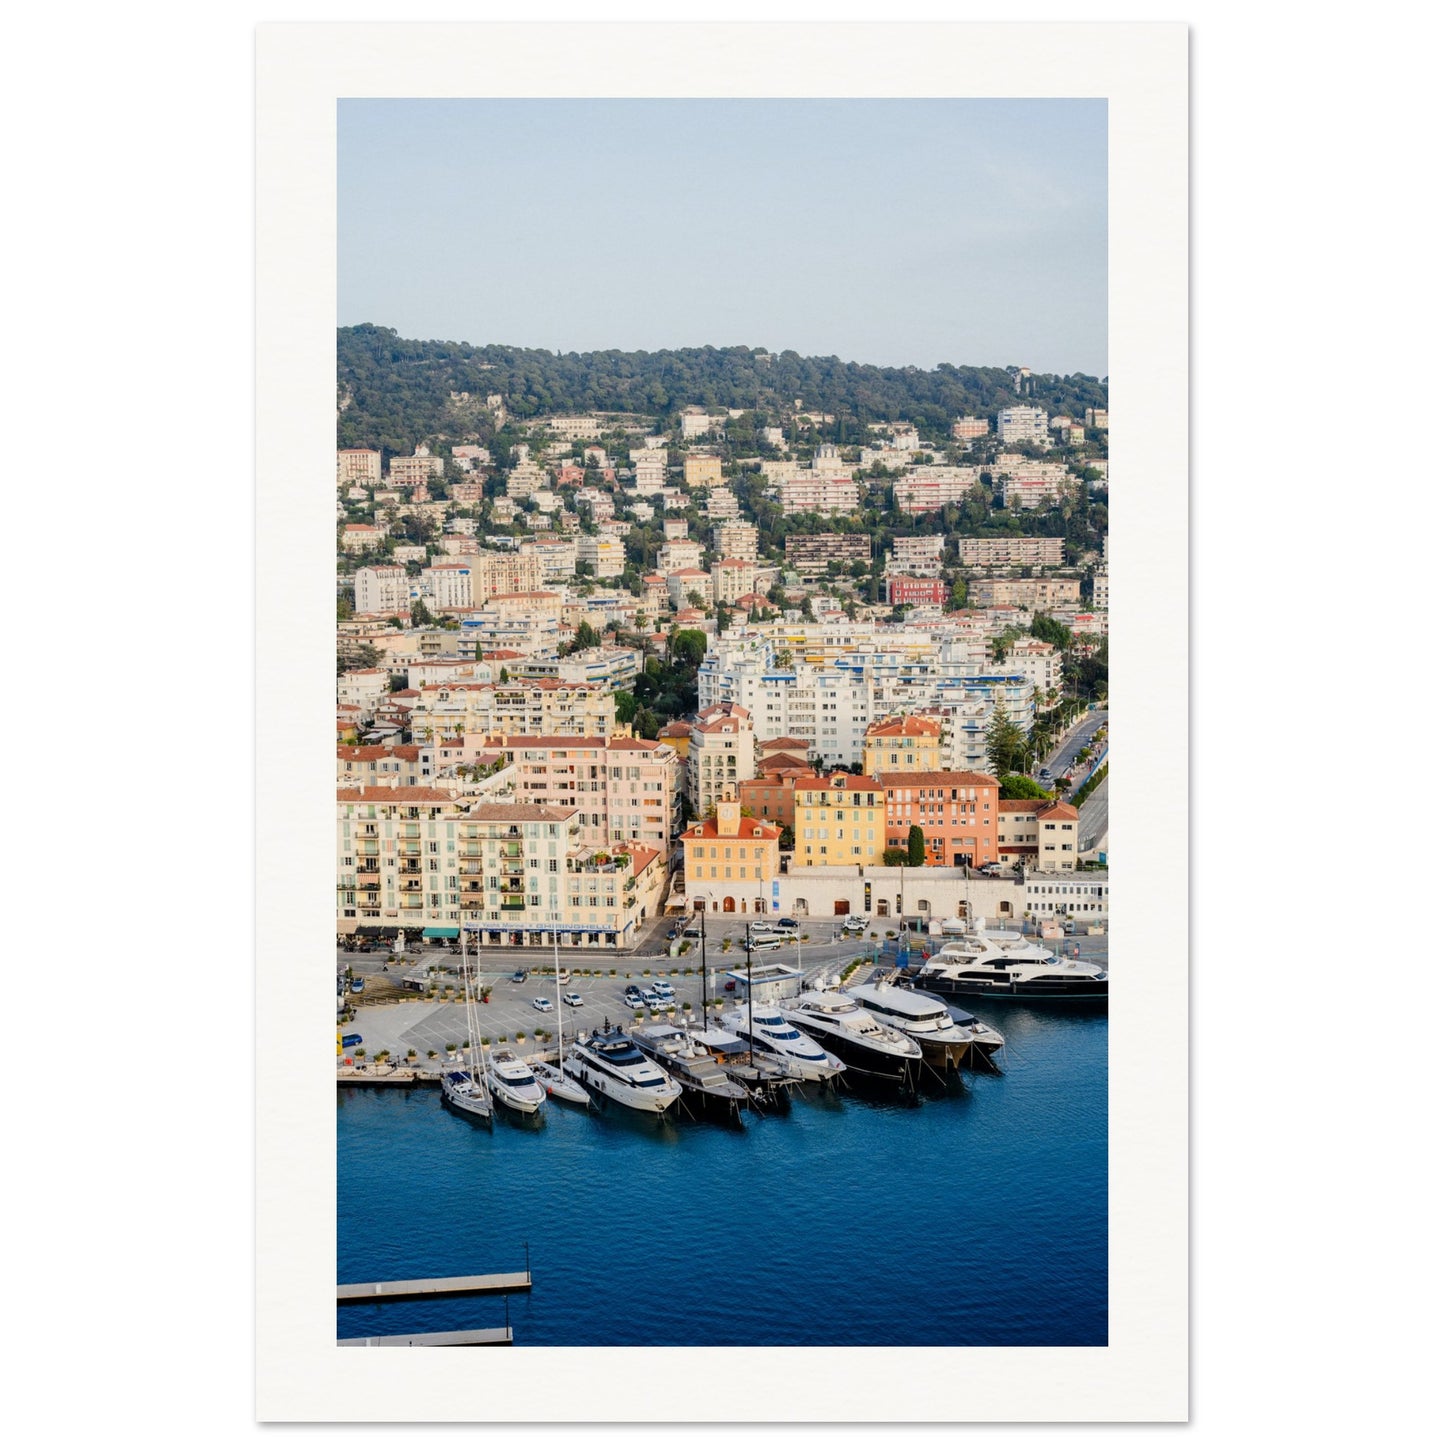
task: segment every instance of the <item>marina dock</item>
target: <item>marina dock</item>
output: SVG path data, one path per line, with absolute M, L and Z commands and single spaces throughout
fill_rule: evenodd
M 474 1295 L 501 1294 L 530 1291 L 532 1287 L 532 1275 L 529 1269 L 522 1271 L 469 1276 L 370 1283 L 341 1284 L 337 1285 L 337 1304 L 427 1299 Z
M 359 1347 L 412 1347 L 513 1345 L 512 1327 L 505 1326 L 500 1328 L 452 1331 L 405 1335 L 394 1335 L 341 1339 L 337 1341 L 338 1346 Z

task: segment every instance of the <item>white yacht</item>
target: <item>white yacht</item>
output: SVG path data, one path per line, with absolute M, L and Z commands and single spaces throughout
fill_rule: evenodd
M 532 1072 L 550 1097 L 585 1105 L 591 1104 L 590 1096 L 581 1085 L 566 1077 L 557 1067 L 545 1062 L 539 1062 L 532 1065 Z
M 925 993 L 886 982 L 871 982 L 850 988 L 845 991 L 876 1019 L 901 1031 L 917 1042 L 925 1062 L 936 1069 L 951 1070 L 983 1064 L 1004 1044 L 1003 1036 L 968 1014 L 967 1024 L 955 1018 L 943 1000 Z
M 809 990 L 783 1007 L 784 1017 L 817 1040 L 832 1047 L 852 1071 L 906 1083 L 915 1082 L 922 1053 L 920 1045 L 897 1028 L 879 1022 L 852 997 L 834 990 Z
M 461 1111 L 491 1122 L 492 1106 L 486 1089 L 478 1080 L 470 1069 L 443 1072 L 441 1079 L 442 1094 L 446 1102 Z
M 501 1050 L 492 1055 L 487 1072 L 487 1082 L 493 1094 L 499 1102 L 523 1114 L 536 1114 L 546 1098 L 546 1092 L 529 1065 L 507 1050 Z
M 589 1035 L 580 1035 L 562 1063 L 563 1073 L 616 1102 L 645 1113 L 662 1114 L 680 1097 L 682 1086 L 639 1050 L 635 1042 L 619 1028 L 606 1027 Z
M 670 1024 L 660 1023 L 633 1028 L 631 1036 L 640 1049 L 683 1086 L 683 1111 L 732 1120 L 738 1117 L 742 1105 L 748 1102 L 749 1094 L 745 1086 L 730 1078 L 709 1049 L 689 1032 Z
M 440 1077 L 444 1101 L 456 1109 L 483 1120 L 490 1126 L 492 1122 L 492 1103 L 481 1072 L 477 1067 L 476 1040 L 479 1036 L 473 983 L 466 950 L 466 926 L 463 920 L 461 931 L 461 968 L 464 996 L 464 1016 L 468 1033 L 467 1066 L 462 1069 L 444 1071 Z
M 775 1004 L 754 1004 L 750 1020 L 748 1008 L 737 1008 L 723 1015 L 721 1022 L 725 1028 L 744 1040 L 756 1054 L 778 1058 L 790 1063 L 803 1079 L 825 1081 L 841 1075 L 846 1067 L 843 1061 L 822 1048 L 810 1037 L 800 1032 Z
M 1108 973 L 1102 966 L 1089 961 L 1063 959 L 1041 944 L 1027 942 L 1019 932 L 981 932 L 947 944 L 912 973 L 915 983 L 947 1000 L 955 997 L 993 999 L 1030 1004 L 1061 1004 L 1105 1007 L 1108 999 Z

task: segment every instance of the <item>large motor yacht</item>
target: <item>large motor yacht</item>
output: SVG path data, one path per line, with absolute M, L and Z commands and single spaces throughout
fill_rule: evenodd
M 604 1021 L 603 1029 L 578 1038 L 562 1063 L 564 1073 L 613 1101 L 644 1113 L 662 1114 L 681 1096 L 682 1086 L 639 1050 L 637 1044 L 626 1033 Z
M 1017 932 L 979 933 L 947 944 L 912 973 L 915 984 L 948 1000 L 957 997 L 1003 1000 L 1031 1004 L 1062 1004 L 1107 1007 L 1108 971 L 1094 962 L 1064 959 L 1039 944 L 1026 942 Z
M 736 1119 L 749 1097 L 747 1087 L 730 1079 L 711 1051 L 682 1029 L 670 1024 L 658 1023 L 634 1028 L 631 1035 L 640 1050 L 655 1061 L 681 1085 L 683 1090 L 682 1108 L 692 1114 L 708 1114 L 725 1119 Z
M 546 1098 L 546 1091 L 534 1074 L 532 1068 L 509 1051 L 503 1049 L 492 1056 L 487 1072 L 487 1081 L 492 1093 L 499 1102 L 522 1114 L 536 1114 Z
M 723 1015 L 721 1024 L 749 1044 L 755 1054 L 770 1055 L 790 1063 L 804 1080 L 828 1081 L 842 1074 L 846 1066 L 842 1060 L 822 1048 L 810 1037 L 800 1032 L 775 1004 L 753 1005 L 750 1020 L 748 1007 L 737 1008 Z
M 848 988 L 846 992 L 877 1020 L 899 1030 L 914 1040 L 922 1050 L 923 1061 L 933 1068 L 947 1071 L 988 1065 L 988 1060 L 1004 1043 L 1002 1035 L 969 1015 L 967 1024 L 957 1021 L 943 1000 L 920 991 L 879 981 Z
M 897 1028 L 881 1023 L 847 994 L 832 990 L 809 990 L 783 1007 L 784 1017 L 820 1043 L 831 1047 L 852 1071 L 909 1085 L 915 1083 L 922 1056 L 920 1045 Z

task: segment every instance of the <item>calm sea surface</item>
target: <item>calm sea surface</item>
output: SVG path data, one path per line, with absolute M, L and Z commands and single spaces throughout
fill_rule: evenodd
M 636 1119 L 614 1104 L 603 1115 L 548 1101 L 543 1126 L 513 1125 L 500 1114 L 493 1132 L 445 1109 L 436 1090 L 339 1090 L 338 1281 L 352 1282 L 520 1270 L 528 1246 L 535 1284 L 530 1295 L 338 1308 L 338 1337 L 513 1325 L 516 1346 L 617 1345 L 1103 1345 L 1107 1343 L 1107 1018 L 1004 1007 L 977 1012 L 1008 1039 L 1004 1074 L 965 1076 L 969 1087 L 925 1095 L 916 1107 L 855 1095 L 796 1097 L 790 1114 L 747 1118 L 742 1128 Z

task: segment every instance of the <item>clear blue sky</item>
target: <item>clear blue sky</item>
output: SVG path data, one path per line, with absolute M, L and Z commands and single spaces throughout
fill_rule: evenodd
M 1040 371 L 1107 374 L 1107 109 L 1101 100 L 367 100 L 339 103 L 339 322 L 389 325 L 405 336 L 576 351 L 740 344 L 889 365 L 1024 365 Z

